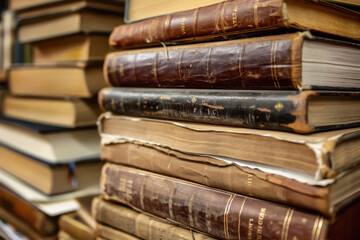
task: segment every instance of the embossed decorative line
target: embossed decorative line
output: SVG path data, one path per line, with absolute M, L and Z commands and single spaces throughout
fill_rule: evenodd
M 316 232 L 315 240 L 319 240 L 320 239 L 320 235 L 324 220 L 323 216 L 322 218 L 321 216 L 317 229 L 317 234 Z
M 154 74 L 154 79 L 157 83 L 160 88 L 161 86 L 158 80 L 157 68 L 158 52 L 155 53 L 154 64 L 153 68 Z
M 239 212 L 238 223 L 238 240 L 241 240 L 241 215 L 244 207 L 245 201 L 246 203 L 247 198 L 244 198 L 244 200 L 241 207 Z
M 245 85 L 244 80 L 242 74 L 243 76 L 242 66 L 242 62 L 243 52 L 245 48 L 246 44 L 247 43 L 241 44 L 240 42 L 240 46 L 239 61 L 238 67 L 239 71 L 239 75 L 242 85 L 243 88 L 245 88 Z
M 254 19 L 255 27 L 258 28 L 259 28 L 259 24 L 258 13 L 258 0 L 255 0 L 254 7 Z
M 235 197 L 235 195 L 231 195 L 227 203 L 224 214 L 224 229 L 225 237 L 228 239 L 230 237 L 229 234 L 228 217 L 228 213 L 229 215 L 230 208 Z
M 315 240 L 316 231 L 317 229 L 320 217 L 321 216 L 317 216 L 317 217 L 314 223 L 312 232 L 311 236 L 311 240 Z
M 222 8 L 220 16 L 220 26 L 223 33 L 226 33 L 225 25 L 224 14 L 226 7 L 227 1 L 225 1 Z
M 198 36 L 197 35 L 196 29 L 198 17 L 199 8 L 197 8 L 194 12 L 193 23 L 192 27 L 193 29 L 194 37 Z
M 288 209 L 285 216 L 283 223 L 281 238 L 281 240 L 285 240 L 285 235 L 286 225 L 289 215 L 289 214 L 291 210 L 291 208 L 288 208 Z
M 292 209 L 289 216 L 286 226 L 285 233 L 285 235 L 284 239 L 286 240 L 288 237 L 288 233 L 290 225 L 291 220 L 294 212 L 294 209 Z

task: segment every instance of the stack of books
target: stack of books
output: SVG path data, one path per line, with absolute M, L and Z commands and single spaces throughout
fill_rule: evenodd
M 101 174 L 101 197 L 93 201 L 92 212 L 98 223 L 98 236 L 105 239 L 118 239 L 125 234 L 128 239 L 359 239 L 358 218 L 360 211 L 360 110 L 358 106 L 360 102 L 360 13 L 324 2 L 283 0 L 238 1 L 234 0 L 150 18 L 119 26 L 112 32 L 109 43 L 120 50 L 107 55 L 104 65 L 104 76 L 112 88 L 104 88 L 99 95 L 99 105 L 108 112 L 101 115 L 98 124 L 101 137 L 101 157 L 106 161 Z M 134 4 L 126 9 L 135 9 Z M 130 50 L 120 48 L 138 48 Z
M 100 110 L 96 100 L 97 92 L 106 85 L 101 71 L 104 58 L 109 49 L 107 42 L 109 34 L 114 27 L 123 21 L 123 2 L 110 0 L 100 2 L 88 0 L 54 1 L 31 1 L 11 0 L 8 5 L 15 18 L 16 27 L 15 42 L 15 59 L 18 63 L 12 65 L 8 73 L 9 94 L 4 96 L 0 127 L 0 218 L 13 225 L 20 231 L 32 239 L 56 239 L 59 228 L 58 223 L 60 215 L 76 211 L 80 205 L 74 198 L 99 195 L 99 182 L 102 163 L 100 157 L 99 138 L 96 123 Z

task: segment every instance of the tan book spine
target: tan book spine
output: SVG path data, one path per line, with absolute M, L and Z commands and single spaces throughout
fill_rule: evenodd
M 211 240 L 214 238 L 171 224 L 164 220 L 146 215 L 124 206 L 104 201 L 96 197 L 93 201 L 92 212 L 97 221 L 105 224 L 143 239 L 184 240 L 194 240 L 192 239 Z M 104 232 L 103 228 L 101 224 L 97 231 Z M 106 237 L 100 233 L 100 236 Z
M 109 240 L 113 239 L 126 240 L 139 240 L 141 239 L 136 237 L 121 231 L 101 224 L 97 224 L 97 229 L 99 236 L 97 239 L 98 240 Z
M 75 213 L 71 214 L 63 215 L 59 218 L 59 225 L 60 229 L 66 232 L 72 237 L 76 239 L 87 239 L 92 240 L 90 239 L 95 239 L 95 235 L 93 231 L 90 227 L 76 219 L 76 217 L 77 217 Z
M 102 145 L 101 150 L 101 158 L 106 161 L 129 166 L 164 175 L 182 179 L 202 184 L 208 186 L 267 200 L 292 205 L 321 212 L 326 215 L 329 215 L 329 197 L 330 191 L 329 187 L 321 187 L 305 184 L 277 175 L 265 173 L 256 169 L 252 169 L 224 162 L 210 157 L 189 155 L 176 151 L 154 146 L 147 146 L 140 144 L 124 143 L 116 144 Z
M 101 181 L 102 194 L 105 199 L 120 202 L 162 218 L 171 220 L 175 222 L 209 234 L 215 237 L 225 239 L 283 239 L 316 240 L 325 239 L 328 228 L 328 221 L 321 216 L 289 207 L 220 190 L 193 183 L 123 166 L 108 163 L 104 166 Z

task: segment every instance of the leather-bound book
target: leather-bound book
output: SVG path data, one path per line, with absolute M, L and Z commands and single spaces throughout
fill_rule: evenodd
M 185 240 L 191 240 L 195 239 L 204 240 L 214 240 L 214 238 L 208 236 L 200 233 L 194 232 L 188 229 L 185 229 L 179 226 L 172 224 L 168 221 L 141 213 L 123 205 L 116 204 L 105 201 L 99 198 L 95 198 L 93 201 L 92 210 L 93 215 L 96 220 L 104 225 L 99 224 L 97 230 L 99 236 L 107 238 L 106 237 L 105 233 L 109 232 L 105 226 L 109 226 L 118 230 L 128 233 L 141 239 L 152 239 Z M 115 237 L 111 237 L 111 239 L 116 239 Z
M 254 164 L 236 159 L 226 159 L 216 158 L 204 155 L 191 154 L 178 151 L 155 145 L 155 144 L 120 142 L 116 143 L 102 144 L 101 158 L 105 161 L 137 168 L 156 173 L 197 183 L 241 194 L 271 201 L 313 210 L 328 216 L 335 215 L 338 211 L 351 204 L 360 194 L 360 184 L 355 180 L 360 174 L 360 168 L 356 167 L 337 178 L 315 181 L 310 178 L 304 178 L 304 175 L 297 171 L 290 171 L 285 168 L 274 168 L 268 165 Z M 351 191 L 350 195 L 344 194 L 345 188 Z
M 30 203 L 16 195 L 5 187 L 0 184 L 0 208 L 4 209 L 8 213 L 7 215 L 11 215 L 13 219 L 19 219 L 22 223 L 22 225 L 26 225 L 26 228 L 32 229 L 40 235 L 44 236 L 53 235 L 58 231 L 57 218 L 55 217 L 50 217 L 43 213 Z
M 99 94 L 99 103 L 102 108 L 117 114 L 141 117 L 149 117 L 153 118 L 226 125 L 251 128 L 267 129 L 301 133 L 308 133 L 339 128 L 360 126 L 360 110 L 358 106 L 360 102 L 360 92 L 312 91 L 273 91 L 261 90 L 257 91 L 241 90 L 178 89 L 150 88 L 105 88 Z
M 155 48 L 141 49 L 114 52 L 107 55 L 104 65 L 104 75 L 107 82 L 112 86 L 133 87 L 211 88 L 251 89 L 360 89 L 359 79 L 360 45 L 353 43 L 316 37 L 307 32 L 296 33 L 225 41 L 209 42 L 204 43 Z
M 359 40 L 360 34 L 358 30 L 360 27 L 360 13 L 329 4 L 321 0 L 234 0 L 232 1 L 225 1 L 211 5 L 194 9 L 161 16 L 126 25 L 120 25 L 113 32 L 110 38 L 110 45 L 117 47 L 122 47 L 137 46 L 152 43 L 181 41 L 192 40 L 203 40 L 212 39 L 220 36 L 224 38 L 228 35 L 240 34 L 285 28 L 308 29 L 318 32 L 341 36 Z
M 297 239 L 302 240 L 309 239 L 325 239 L 329 226 L 329 222 L 321 216 L 293 208 L 224 191 L 189 182 L 184 181 L 114 164 L 105 164 L 101 180 L 102 195 L 105 199 L 120 202 L 162 218 L 167 219 L 212 235 L 217 238 L 226 239 Z

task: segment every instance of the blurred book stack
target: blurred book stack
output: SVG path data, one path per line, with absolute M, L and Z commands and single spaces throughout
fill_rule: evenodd
M 101 158 L 106 161 L 100 179 L 101 196 L 93 200 L 92 213 L 97 221 L 97 236 L 106 239 L 119 239 L 121 234 L 130 234 L 129 239 L 320 239 L 358 239 L 360 182 L 360 77 L 360 12 L 322 1 L 289 0 L 227 1 L 173 1 L 166 3 L 127 0 L 125 16 L 128 23 L 117 26 L 110 36 L 109 44 L 118 49 L 107 55 L 103 68 L 106 81 L 113 87 L 104 88 L 99 94 L 99 104 L 106 112 L 97 120 L 101 139 Z
M 107 42 L 109 34 L 115 26 L 123 22 L 124 1 L 108 0 L 104 1 L 80 0 L 48 0 L 36 1 L 10 0 L 8 6 L 14 32 L 11 51 L 12 63 L 5 71 L 5 80 L 9 90 L 3 97 L 2 114 L 0 118 L 0 196 L 1 218 L 31 239 L 56 239 L 59 229 L 58 222 L 61 215 L 77 211 L 80 205 L 75 199 L 82 197 L 90 197 L 99 193 L 99 182 L 101 166 L 98 131 L 95 126 L 100 110 L 96 100 L 97 92 L 106 85 L 101 71 L 104 58 L 109 49 Z

